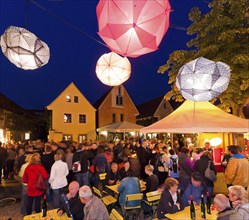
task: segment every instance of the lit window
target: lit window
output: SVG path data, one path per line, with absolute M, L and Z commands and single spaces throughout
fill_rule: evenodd
M 79 117 L 79 123 L 86 123 L 86 115 L 84 114 L 80 114 Z
M 71 95 L 67 95 L 66 98 L 66 100 L 67 102 L 71 102 Z
M 67 113 L 65 113 L 64 116 L 64 123 L 71 123 L 72 121 L 72 115 Z
M 64 135 L 63 136 L 63 140 L 68 141 L 72 141 L 72 135 L 68 135 L 66 134 Z
M 112 115 L 112 122 L 115 123 L 116 121 L 116 114 L 114 112 Z
M 120 114 L 120 122 L 123 122 L 124 120 L 124 114 Z
M 77 103 L 79 102 L 78 96 L 74 96 L 74 102 Z

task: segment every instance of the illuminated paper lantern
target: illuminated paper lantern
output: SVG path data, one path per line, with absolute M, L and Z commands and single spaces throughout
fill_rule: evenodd
M 4 33 L 1 37 L 1 47 L 4 54 L 10 61 L 18 67 L 27 70 L 32 70 L 40 67 L 48 63 L 50 57 L 50 53 L 49 48 L 46 43 L 37 38 L 34 34 L 23 28 L 11 26 L 6 29 Z
M 97 14 L 99 31 L 99 35 L 112 51 L 126 57 L 136 57 L 157 50 L 160 43 L 169 27 L 169 16 L 171 8 L 168 0 L 100 0 L 97 6 Z
M 227 89 L 229 83 L 230 77 L 230 67 L 226 64 L 222 62 L 215 62 L 202 57 L 200 57 L 182 66 L 178 73 L 176 80 L 176 85 L 179 90 L 184 98 L 189 100 L 196 101 L 208 101 L 218 96 Z
M 112 51 L 111 53 L 105 54 L 101 56 L 97 62 L 96 69 L 97 76 L 102 83 L 107 85 L 110 86 L 117 86 L 129 79 L 131 71 L 131 66 L 129 61 L 127 58 L 123 58 Z

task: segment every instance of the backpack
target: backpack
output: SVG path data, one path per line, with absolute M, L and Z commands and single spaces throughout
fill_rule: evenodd
M 75 172 L 80 172 L 81 170 L 81 161 L 77 161 L 73 163 L 72 167 L 72 171 Z
M 171 162 L 170 167 L 170 171 L 174 171 L 172 172 L 176 173 L 178 172 L 178 158 L 174 158 L 170 157 Z
M 205 171 L 205 177 L 209 180 L 213 182 L 215 182 L 217 179 L 214 171 L 210 169 L 210 165 L 211 161 L 209 161 L 208 166 Z

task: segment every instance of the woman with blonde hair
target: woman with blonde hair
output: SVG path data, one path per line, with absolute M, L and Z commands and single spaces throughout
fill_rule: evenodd
M 238 212 L 244 217 L 240 220 L 248 220 L 249 218 L 249 209 L 248 194 L 244 187 L 243 187 L 239 185 L 236 185 L 228 187 L 229 194 L 228 194 L 230 202 L 231 201 L 233 208 L 238 208 Z
M 58 152 L 54 155 L 54 159 L 55 161 L 53 165 L 52 166 L 49 181 L 50 184 L 52 189 L 52 199 L 54 208 L 58 208 L 61 207 L 62 203 L 61 198 L 61 194 L 68 183 L 66 178 L 69 173 L 68 167 L 67 163 L 62 161 L 62 159 L 64 156 L 61 152 L 57 151 Z
M 44 167 L 41 165 L 40 161 L 40 156 L 37 152 L 30 157 L 29 165 L 26 168 L 23 175 L 22 179 L 23 183 L 27 183 L 27 193 L 28 197 L 26 210 L 28 215 L 32 213 L 32 206 L 34 202 L 35 204 L 35 212 L 38 213 L 41 211 L 41 197 L 43 193 L 44 195 L 44 191 L 37 188 L 38 173 L 41 173 L 42 176 L 45 181 L 48 177 L 48 175 Z

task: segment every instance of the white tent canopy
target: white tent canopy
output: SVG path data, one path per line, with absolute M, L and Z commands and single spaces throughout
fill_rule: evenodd
M 240 118 L 225 112 L 209 102 L 194 102 L 187 99 L 182 105 L 168 116 L 153 124 L 149 126 L 142 128 L 139 132 L 146 133 L 190 133 L 213 132 L 222 132 L 245 133 L 249 132 L 249 120 Z
M 142 127 L 143 129 L 143 126 L 136 124 L 128 122 L 122 121 L 124 122 L 115 123 L 101 127 L 97 129 L 98 132 L 102 131 L 113 132 L 118 132 L 122 133 L 123 132 L 139 132 Z

